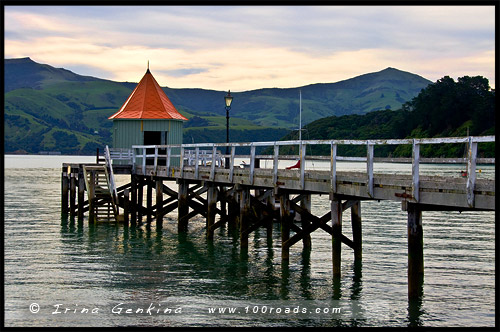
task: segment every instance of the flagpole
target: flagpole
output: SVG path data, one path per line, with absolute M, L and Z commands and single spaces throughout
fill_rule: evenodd
M 300 99 L 299 104 L 299 141 L 301 141 L 301 129 L 302 131 L 301 126 L 302 128 L 301 123 L 301 110 L 302 112 L 301 103 L 301 90 L 299 90 L 299 101 Z

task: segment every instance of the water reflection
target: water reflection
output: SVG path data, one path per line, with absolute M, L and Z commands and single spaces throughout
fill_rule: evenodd
M 174 299 L 196 296 L 218 299 L 305 300 L 319 300 L 327 298 L 334 300 L 349 300 L 345 303 L 355 303 L 363 300 L 363 265 L 361 261 L 354 260 L 342 277 L 333 277 L 328 291 L 317 290 L 318 279 L 311 278 L 311 249 L 304 247 L 297 257 L 292 255 L 289 261 L 281 261 L 279 237 L 279 229 L 273 232 L 277 238 L 269 239 L 266 230 L 260 229 L 253 233 L 248 250 L 241 250 L 238 232 L 227 228 L 221 228 L 214 240 L 208 240 L 201 224 L 186 233 L 175 233 L 176 225 L 172 223 L 158 230 L 154 227 L 125 227 L 115 224 L 89 224 L 64 216 L 60 218 L 62 239 L 70 239 L 79 245 L 68 251 L 67 265 L 75 265 L 75 250 L 78 250 L 79 260 L 86 260 L 88 267 L 96 272 L 91 281 L 94 287 L 116 290 L 131 301 L 144 300 L 143 296 Z M 407 326 L 422 326 L 423 302 L 421 297 L 416 301 L 408 302 Z M 341 320 L 333 316 L 326 326 L 356 326 L 363 325 L 363 318 L 356 317 Z M 346 274 L 352 276 L 350 280 L 345 278 Z M 273 239 L 277 244 L 272 245 Z
M 424 297 L 424 279 L 423 274 L 418 281 L 417 297 L 408 299 L 408 314 L 407 318 L 409 327 L 419 327 L 424 325 L 422 320 L 422 316 L 426 313 L 422 308 L 423 301 Z

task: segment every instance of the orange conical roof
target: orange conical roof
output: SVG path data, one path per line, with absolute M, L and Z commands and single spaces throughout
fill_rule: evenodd
M 189 120 L 179 113 L 154 78 L 148 68 L 146 73 L 129 97 L 117 113 L 109 117 L 109 119 L 166 119 Z

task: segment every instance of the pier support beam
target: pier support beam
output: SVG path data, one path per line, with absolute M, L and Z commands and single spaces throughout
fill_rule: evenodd
M 68 198 L 69 182 L 67 170 L 67 167 L 62 167 L 61 182 L 61 213 L 65 216 L 68 212 Z
M 408 221 L 407 225 L 408 231 L 408 295 L 409 299 L 417 299 L 422 295 L 423 289 L 424 268 L 423 249 L 423 239 L 422 216 L 422 211 L 418 204 L 408 203 L 406 208 L 408 215 Z
M 131 194 L 130 214 L 130 218 L 131 226 L 135 228 L 137 221 L 137 175 L 134 173 L 132 173 L 131 178 L 131 189 L 130 196 Z
M 232 195 L 228 196 L 226 194 L 226 198 L 228 201 L 228 217 L 227 221 L 228 225 L 228 231 L 231 233 L 236 230 L 239 224 L 240 207 L 239 202 L 239 196 L 236 192 Z
M 187 181 L 179 180 L 178 193 L 178 232 L 180 233 L 187 232 L 188 228 L 188 217 L 189 211 L 188 194 L 189 184 Z
M 143 206 L 142 207 L 143 199 L 143 194 L 144 178 L 140 177 L 138 177 L 138 182 L 137 180 L 138 185 L 137 202 L 137 206 L 136 204 L 137 210 L 137 216 L 138 214 L 137 220 L 137 224 L 140 225 L 142 224 L 142 220 Z
M 93 224 L 96 222 L 95 209 L 95 189 L 96 175 L 94 170 L 91 170 L 90 173 L 89 186 L 87 194 L 88 194 L 89 210 L 89 224 Z
M 272 245 L 272 244 L 273 224 L 274 220 L 273 218 L 269 218 L 269 220 L 266 226 L 267 232 L 267 239 L 268 243 Z M 270 194 L 272 195 L 269 195 L 266 202 L 270 210 L 274 211 L 275 209 L 276 211 L 275 204 L 275 198 L 274 194 Z M 268 189 L 273 191 L 275 191 L 272 189 Z
M 279 198 L 280 196 L 280 213 L 281 229 L 282 251 L 282 261 L 289 261 L 289 246 L 285 245 L 290 237 L 290 224 L 292 221 L 291 219 L 289 193 L 280 193 Z
M 84 214 L 84 203 L 85 181 L 84 177 L 83 168 L 79 167 L 78 178 L 78 220 L 83 220 Z
M 214 231 L 214 227 L 216 215 L 217 201 L 217 186 L 210 184 L 208 189 L 207 198 L 207 238 L 211 240 L 213 239 Z
M 152 179 L 148 178 L 146 180 L 146 186 L 147 193 L 146 197 L 147 215 L 147 224 L 150 225 L 152 221 L 152 197 L 153 183 Z
M 249 215 L 251 207 L 250 191 L 248 187 L 242 187 L 240 193 L 239 198 L 240 204 L 240 241 L 242 250 L 246 250 L 248 247 L 248 234 L 246 231 L 249 225 Z
M 351 210 L 351 217 L 352 229 L 354 249 L 354 257 L 356 261 L 361 261 L 362 257 L 362 236 L 361 213 L 361 203 L 362 202 L 358 201 L 352 205 Z
M 160 178 L 156 178 L 156 186 L 155 190 L 156 194 L 156 226 L 157 230 L 161 229 L 163 225 L 163 216 L 161 212 L 163 203 L 163 190 L 162 192 L 163 186 L 163 182 Z
M 340 277 L 341 271 L 341 255 L 342 233 L 342 203 L 340 199 L 333 198 L 331 201 L 331 208 L 332 230 L 332 256 L 333 274 L 334 278 Z
M 76 213 L 76 206 L 75 202 L 76 196 L 76 174 L 72 168 L 70 175 L 70 217 L 75 217 Z
M 308 195 L 304 195 L 304 196 L 300 201 L 300 205 L 302 208 L 310 213 L 311 211 L 311 196 L 310 194 Z M 303 244 L 304 248 L 309 249 L 312 247 L 311 238 L 310 234 L 308 234 L 303 236 Z M 310 224 L 310 222 L 307 218 L 303 218 L 301 215 L 301 219 L 302 229 L 306 229 Z
M 124 206 L 123 210 L 124 216 L 123 223 L 124 221 L 124 227 L 129 227 L 129 210 L 130 206 L 129 199 L 129 191 L 130 190 L 126 189 L 124 191 Z

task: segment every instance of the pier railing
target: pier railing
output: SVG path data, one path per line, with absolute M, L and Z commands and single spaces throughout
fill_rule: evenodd
M 347 161 L 366 162 L 366 169 L 367 191 L 369 197 L 373 197 L 373 184 L 374 162 L 412 162 L 412 194 L 414 201 L 419 202 L 420 164 L 428 162 L 435 163 L 465 163 L 465 170 L 468 203 L 472 207 L 474 200 L 474 188 L 476 180 L 476 163 L 495 163 L 494 158 L 477 158 L 477 147 L 479 143 L 495 142 L 495 136 L 472 136 L 465 137 L 429 138 L 401 139 L 349 140 L 317 140 L 258 142 L 244 143 L 209 143 L 162 145 L 134 145 L 129 152 L 121 152 L 120 156 L 126 156 L 134 168 L 140 165 L 144 171 L 146 164 L 154 166 L 154 173 L 160 165 L 167 168 L 167 174 L 170 174 L 173 159 L 184 161 L 180 165 L 181 177 L 185 166 L 194 166 L 196 174 L 199 167 L 207 166 L 211 167 L 210 178 L 213 179 L 216 166 L 229 169 L 229 182 L 233 179 L 234 168 L 239 166 L 235 165 L 235 159 L 241 158 L 249 159 L 249 174 L 251 183 L 260 160 L 273 160 L 273 182 L 277 181 L 279 160 L 299 160 L 300 184 L 303 189 L 306 170 L 306 160 L 330 160 L 330 174 L 331 192 L 336 193 L 337 161 Z M 467 153 L 465 157 L 451 158 L 420 158 L 420 146 L 429 144 L 467 144 Z M 374 147 L 386 145 L 412 145 L 412 158 L 374 158 Z M 341 156 L 337 153 L 338 147 L 344 145 L 366 146 L 366 157 L 353 157 Z M 307 156 L 307 145 L 329 145 L 330 156 Z M 299 146 L 299 155 L 280 155 L 280 148 L 286 146 Z M 257 147 L 272 147 L 274 152 L 272 155 L 256 155 Z M 250 149 L 250 155 L 235 155 L 236 148 L 246 147 Z M 229 155 L 221 154 L 227 146 L 231 150 Z M 229 165 L 224 165 L 224 160 L 229 161 Z

